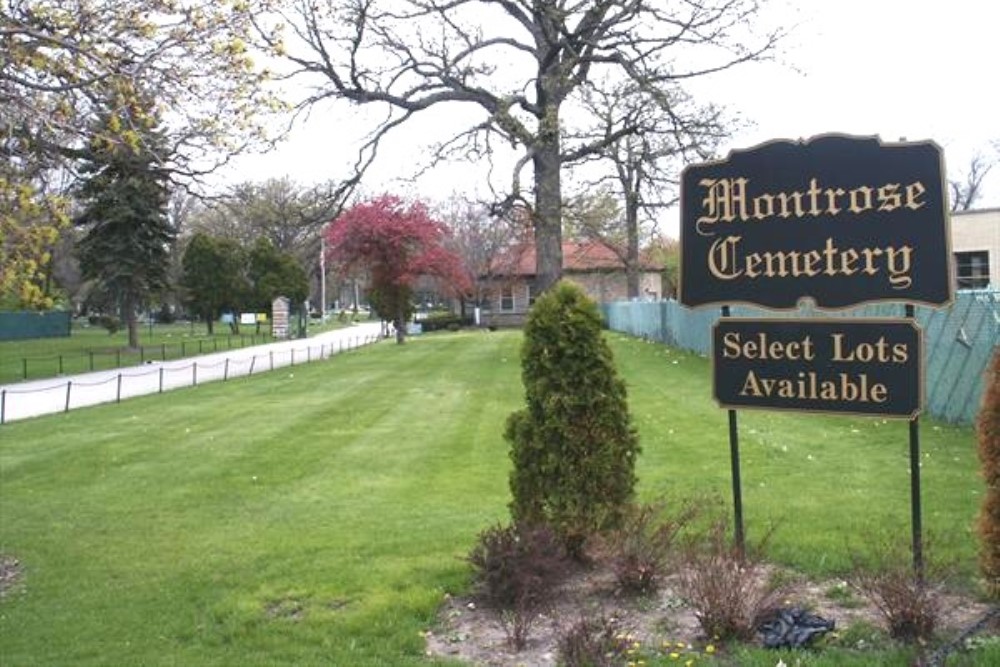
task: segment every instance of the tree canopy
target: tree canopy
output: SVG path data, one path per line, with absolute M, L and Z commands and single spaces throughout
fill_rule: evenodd
M 109 302 L 117 304 L 128 327 L 129 347 L 138 347 L 137 308 L 147 304 L 151 293 L 168 287 L 169 253 L 176 234 L 167 217 L 168 192 L 167 175 L 158 156 L 165 137 L 156 127 L 157 119 L 138 95 L 128 105 L 131 124 L 137 128 L 135 141 L 125 144 L 109 139 L 108 133 L 114 134 L 120 121 L 117 100 L 113 97 L 105 115 L 94 131 L 90 144 L 83 152 L 82 178 L 77 194 L 83 207 L 75 222 L 86 231 L 76 248 L 84 278 L 94 280 Z
M 381 317 L 394 321 L 398 343 L 405 341 L 405 324 L 412 307 L 410 301 L 413 286 L 420 277 L 437 277 L 451 293 L 460 294 L 470 289 L 469 279 L 460 258 L 446 247 L 447 227 L 432 217 L 426 205 L 420 201 L 406 202 L 397 196 L 383 195 L 372 200 L 355 205 L 336 218 L 329 226 L 327 232 L 327 253 L 347 272 L 363 268 L 371 278 L 371 299 Z
M 74 178 L 92 143 L 91 131 L 101 116 L 110 121 L 101 130 L 104 140 L 134 148 L 143 138 L 145 120 L 136 110 L 156 118 L 163 140 L 145 147 L 171 181 L 192 185 L 240 151 L 271 142 L 265 129 L 267 116 L 287 111 L 266 84 L 272 75 L 255 65 L 246 36 L 251 32 L 252 12 L 267 8 L 260 2 L 202 0 L 144 0 L 129 3 L 112 0 L 8 0 L 0 3 L 0 214 L 0 301 L 21 307 L 46 309 L 56 301 L 51 289 L 52 251 L 68 225 Z M 118 108 L 108 110 L 112 99 Z
M 336 0 L 323 4 L 290 1 L 278 4 L 277 20 L 289 24 L 297 39 L 292 44 L 272 40 L 262 21 L 263 43 L 286 53 L 295 74 L 305 77 L 315 92 L 301 102 L 305 106 L 331 98 L 384 108 L 386 118 L 365 148 L 373 151 L 382 137 L 418 113 L 451 105 L 469 107 L 468 123 L 457 126 L 454 137 L 439 148 L 438 157 L 458 156 L 485 161 L 506 145 L 520 154 L 503 204 L 529 203 L 537 250 L 537 287 L 545 290 L 562 274 L 562 170 L 594 155 L 620 139 L 647 129 L 628 115 L 614 117 L 607 132 L 598 138 L 569 132 L 583 90 L 609 82 L 632 81 L 637 104 L 657 106 L 681 115 L 670 93 L 686 81 L 768 56 L 778 43 L 779 31 L 755 25 L 760 9 L 758 0 L 399 0 L 391 3 L 368 0 Z M 530 187 L 522 186 L 522 172 L 531 171 Z

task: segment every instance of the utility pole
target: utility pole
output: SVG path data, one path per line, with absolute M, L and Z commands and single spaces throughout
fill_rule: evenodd
M 326 285 L 325 241 L 325 236 L 321 229 L 321 239 L 319 264 L 320 262 L 321 302 L 321 323 L 325 323 L 327 314 Z

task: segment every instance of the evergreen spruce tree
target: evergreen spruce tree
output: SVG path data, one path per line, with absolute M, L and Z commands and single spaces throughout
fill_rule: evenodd
M 86 232 L 76 248 L 83 276 L 93 281 L 120 309 L 122 318 L 128 325 L 129 346 L 139 346 L 138 309 L 146 304 L 151 294 L 168 286 L 171 247 L 177 235 L 167 216 L 169 173 L 163 166 L 166 142 L 163 133 L 159 131 L 152 101 L 147 97 L 120 89 L 128 83 L 113 82 L 106 109 L 96 124 L 89 144 L 81 153 L 81 178 L 76 194 L 83 208 L 76 221 Z
M 1000 348 L 995 353 L 987 372 L 985 389 L 977 424 L 979 457 L 986 486 L 978 519 L 978 530 L 980 538 L 980 569 L 985 579 L 989 594 L 995 598 L 1000 597 Z
M 522 355 L 522 375 L 527 407 L 508 416 L 504 437 L 510 442 L 513 465 L 510 481 L 512 495 L 511 512 L 515 523 L 547 524 L 560 535 L 572 556 L 579 557 L 588 536 L 616 525 L 634 494 L 635 479 L 634 464 L 640 449 L 627 407 L 626 387 L 615 370 L 612 353 L 602 335 L 601 317 L 595 303 L 574 285 L 563 280 L 536 301 L 527 320 Z

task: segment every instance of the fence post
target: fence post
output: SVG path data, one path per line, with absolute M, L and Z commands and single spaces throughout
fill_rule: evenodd
M 202 355 L 203 349 L 203 340 L 199 338 L 198 345 L 198 353 Z
M 89 369 L 91 372 L 94 371 L 94 354 L 93 350 L 89 350 L 88 352 L 89 360 Z
M 193 382 L 192 386 L 197 386 L 197 361 L 195 361 L 192 366 L 193 370 Z
M 162 361 L 166 361 L 166 345 L 165 343 L 161 343 L 161 359 Z
M 270 370 L 273 371 L 274 369 L 274 354 L 273 350 L 269 351 L 270 365 Z
M 64 371 L 63 356 L 61 353 L 59 356 L 58 354 L 58 373 L 59 375 L 63 375 Z
M 71 380 L 67 382 L 66 396 L 64 412 L 68 412 L 70 408 L 70 404 L 71 388 L 72 382 Z
M 0 390 L 0 425 L 3 425 L 5 422 L 5 411 L 6 395 L 7 391 L 7 389 Z
M 116 349 L 116 368 L 120 368 L 121 366 L 121 351 L 120 349 Z
M 163 394 L 164 380 L 164 368 L 161 366 L 159 369 L 159 393 Z
M 295 350 L 293 347 L 290 352 L 290 366 L 293 367 L 295 366 Z
M 225 359 L 224 368 L 224 376 L 223 380 L 226 381 L 228 380 L 228 376 L 229 364 L 230 361 L 228 357 Z
M 253 355 L 251 360 L 251 364 L 249 369 L 248 376 L 252 376 L 256 360 L 256 355 Z
M 145 363 L 144 352 L 144 346 L 140 346 L 140 364 L 144 364 Z
M 117 376 L 117 386 L 116 403 L 120 403 L 121 399 L 122 375 L 120 372 Z
M 27 380 L 28 376 L 28 362 L 27 358 L 22 358 L 22 365 L 23 371 L 22 375 L 24 380 Z

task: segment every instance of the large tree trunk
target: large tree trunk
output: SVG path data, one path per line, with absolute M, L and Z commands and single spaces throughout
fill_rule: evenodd
M 139 337 L 139 325 L 135 307 L 135 302 L 132 294 L 125 294 L 122 307 L 122 314 L 127 326 L 128 340 L 128 347 L 132 349 L 138 349 L 140 344 Z
M 395 334 L 397 344 L 404 344 L 405 340 L 405 326 L 404 307 L 401 298 L 398 302 L 394 324 L 396 330 Z
M 536 255 L 536 290 L 539 295 L 561 279 L 563 266 L 561 226 L 561 148 L 559 130 L 559 106 L 551 92 L 545 89 L 545 83 L 550 78 L 543 76 L 538 85 L 539 99 L 543 114 L 539 122 L 538 141 L 533 159 L 535 194 L 535 209 L 534 223 Z
M 632 299 L 640 297 L 640 265 L 639 250 L 638 205 L 635 196 L 628 196 L 626 200 L 626 229 L 627 239 L 625 265 L 628 298 Z

